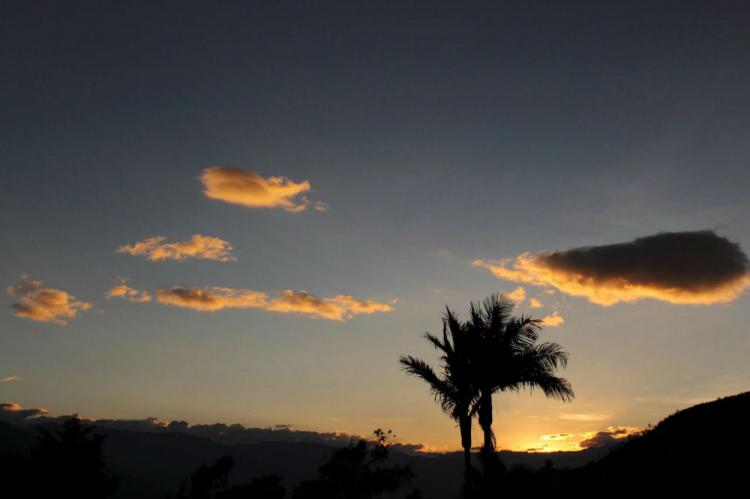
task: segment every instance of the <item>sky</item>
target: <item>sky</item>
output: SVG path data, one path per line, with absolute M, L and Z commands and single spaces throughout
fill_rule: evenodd
M 680 408 L 749 389 L 748 268 L 742 254 L 750 247 L 750 63 L 749 5 L 745 2 L 89 2 L 15 1 L 0 6 L 0 169 L 0 308 L 0 402 L 93 418 L 177 419 L 366 434 L 376 427 L 391 427 L 401 440 L 436 450 L 459 449 L 458 429 L 439 409 L 423 383 L 402 373 L 397 359 L 406 353 L 437 361 L 422 333 L 439 332 L 445 305 L 465 316 L 470 303 L 495 292 L 515 293 L 519 312 L 546 319 L 542 340 L 561 343 L 571 355 L 565 372 L 577 395 L 570 404 L 545 399 L 541 393 L 499 394 L 494 405 L 498 447 L 516 450 L 576 449 L 600 433 L 619 436 L 656 422 Z

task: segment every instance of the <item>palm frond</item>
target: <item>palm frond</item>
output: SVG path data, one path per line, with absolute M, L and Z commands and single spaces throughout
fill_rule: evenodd
M 566 402 L 571 401 L 575 395 L 571 385 L 567 379 L 549 374 L 548 372 L 542 370 L 534 372 L 528 372 L 520 382 L 515 387 L 515 392 L 520 388 L 526 388 L 533 392 L 534 389 L 539 388 L 548 398 L 557 399 Z
M 425 333 L 424 337 L 427 341 L 433 345 L 433 347 L 447 355 L 452 354 L 452 347 L 450 342 L 442 341 L 435 336 L 429 333 Z
M 436 374 L 432 367 L 423 360 L 410 356 L 403 356 L 399 359 L 405 372 L 409 374 L 420 378 L 428 384 L 433 395 L 436 401 L 440 405 L 442 410 L 453 417 L 456 412 L 457 407 L 462 405 L 461 400 L 462 395 L 458 387 L 454 386 L 448 379 L 442 378 Z

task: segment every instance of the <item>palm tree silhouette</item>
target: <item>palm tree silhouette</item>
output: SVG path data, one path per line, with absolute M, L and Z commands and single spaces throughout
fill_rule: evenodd
M 472 407 L 471 414 L 477 415 L 479 424 L 484 434 L 483 451 L 495 452 L 495 437 L 492 428 L 493 418 L 492 395 L 498 392 L 540 388 L 547 397 L 569 402 L 574 395 L 571 385 L 566 379 L 556 376 L 554 371 L 567 365 L 568 355 L 558 343 L 537 343 L 541 329 L 541 321 L 527 316 L 512 317 L 514 303 L 501 295 L 493 294 L 481 303 L 471 304 L 470 318 L 464 325 L 470 340 L 471 351 L 469 355 L 473 380 L 479 394 Z
M 469 356 L 472 350 L 466 325 L 460 322 L 447 306 L 443 322 L 442 339 L 426 332 L 425 337 L 441 354 L 440 359 L 442 363 L 440 376 L 423 360 L 410 356 L 401 357 L 400 362 L 407 373 L 418 377 L 426 382 L 443 411 L 458 423 L 461 437 L 461 444 L 464 454 L 464 484 L 467 491 L 471 490 L 471 425 L 472 421 L 471 408 L 477 402 L 478 394 L 474 383 Z

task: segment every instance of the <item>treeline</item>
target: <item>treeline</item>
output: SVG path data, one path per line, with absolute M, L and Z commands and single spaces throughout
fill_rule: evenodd
M 376 429 L 371 440 L 359 440 L 333 451 L 330 456 L 318 469 L 318 475 L 315 479 L 303 481 L 287 489 L 281 476 L 274 474 L 257 477 L 246 483 L 231 482 L 230 475 L 235 463 L 232 456 L 225 456 L 188 473 L 177 491 L 167 499 L 370 499 L 385 497 L 400 497 L 408 499 L 425 499 L 421 492 L 411 487 L 414 474 L 410 466 L 390 464 L 389 455 L 393 433 Z M 107 471 L 103 453 L 107 435 L 94 433 L 93 427 L 84 425 L 76 416 L 64 421 L 58 431 L 37 426 L 38 438 L 28 457 L 17 454 L 0 457 L 0 486 L 6 499 L 66 498 L 89 499 L 105 499 L 114 496 L 118 489 L 118 478 Z M 519 491 L 554 491 L 559 483 L 559 472 L 550 465 L 538 471 L 517 467 L 507 471 L 495 453 L 489 458 L 486 453 L 479 453 L 477 467 L 471 467 L 476 487 L 471 493 L 463 492 L 463 497 L 498 497 L 502 492 Z
M 234 465 L 233 456 L 223 456 L 210 465 L 203 465 L 187 475 L 176 494 L 168 499 L 314 499 L 323 498 L 360 499 L 377 498 L 406 488 L 414 476 L 409 466 L 389 465 L 389 450 L 393 436 L 391 431 L 376 429 L 371 441 L 363 439 L 333 451 L 328 460 L 319 467 L 317 479 L 302 481 L 289 491 L 284 486 L 280 475 L 267 475 L 256 478 L 247 483 L 232 483 L 229 478 Z M 18 454 L 0 456 L 0 489 L 4 498 L 13 499 L 67 498 L 84 499 L 107 499 L 117 492 L 118 478 L 107 472 L 103 452 L 106 435 L 93 433 L 93 427 L 84 425 L 78 417 L 74 416 L 63 422 L 61 429 L 52 430 L 37 426 L 38 438 L 28 457 Z M 406 495 L 410 499 L 421 499 L 421 494 L 415 490 Z

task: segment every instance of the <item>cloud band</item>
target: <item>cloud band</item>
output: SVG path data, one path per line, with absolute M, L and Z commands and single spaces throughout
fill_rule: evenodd
M 638 238 L 631 242 L 533 254 L 524 253 L 513 259 L 491 261 L 477 260 L 473 262 L 474 267 L 485 268 L 501 279 L 557 289 L 570 295 L 584 297 L 596 304 L 607 306 L 620 302 L 631 302 L 646 298 L 651 298 L 678 304 L 708 304 L 733 301 L 750 285 L 747 257 L 739 245 L 710 231 L 664 233 Z
M 162 304 L 204 312 L 214 312 L 227 309 L 259 309 L 279 313 L 294 313 L 331 320 L 344 321 L 357 315 L 389 312 L 393 310 L 392 304 L 368 300 L 360 300 L 348 295 L 338 295 L 322 298 L 305 291 L 284 290 L 273 296 L 261 291 L 221 287 L 201 287 L 177 286 L 157 290 L 155 294 L 156 301 Z M 139 297 L 143 293 L 123 285 L 111 289 L 109 295 L 135 301 L 149 301 L 147 300 L 133 300 L 132 297 Z

